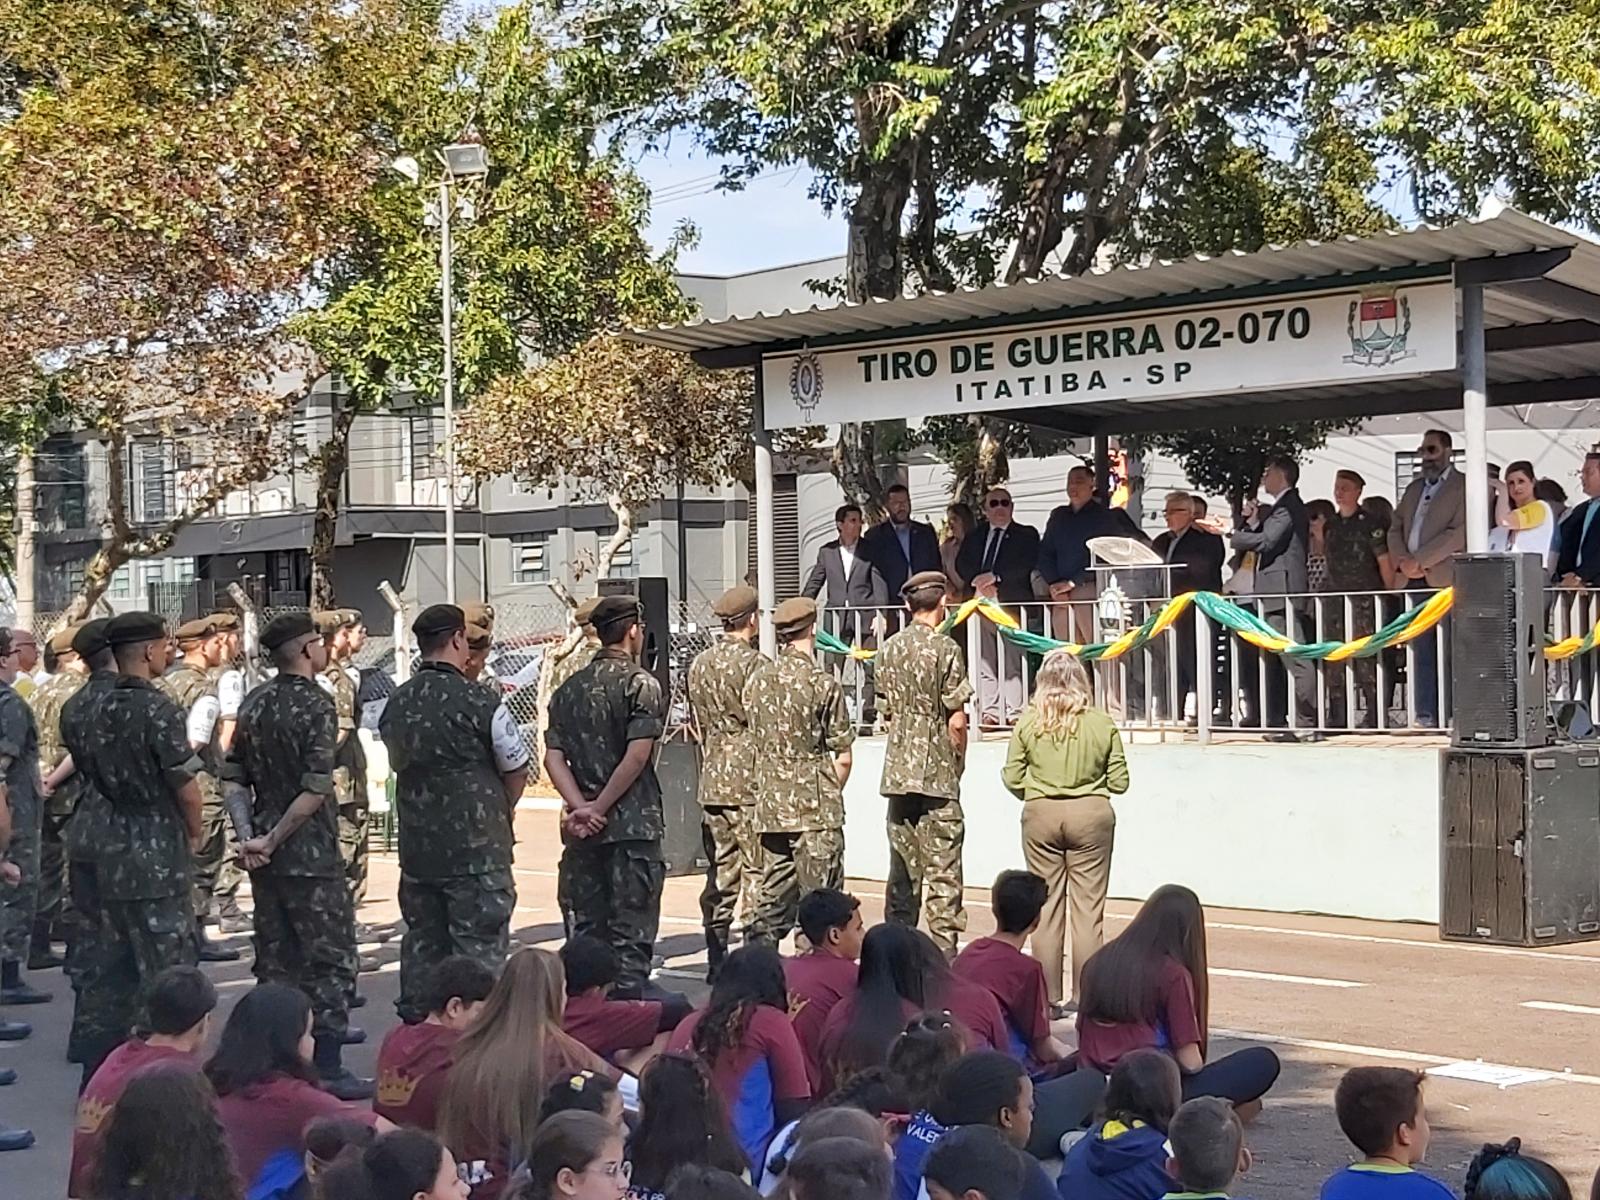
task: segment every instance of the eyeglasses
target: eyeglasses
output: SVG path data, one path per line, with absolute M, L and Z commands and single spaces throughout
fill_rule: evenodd
M 627 1188 L 631 1180 L 632 1166 L 630 1161 L 613 1161 L 604 1163 L 591 1163 L 584 1173 L 593 1170 L 598 1170 L 601 1175 L 617 1184 L 619 1191 Z
M 995 498 L 986 502 L 989 509 L 1002 509 L 1012 507 L 1012 500 L 1008 498 Z

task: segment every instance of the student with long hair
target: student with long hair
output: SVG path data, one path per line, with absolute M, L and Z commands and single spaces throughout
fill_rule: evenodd
M 540 1108 L 539 1118 L 541 1122 L 558 1112 L 576 1110 L 597 1113 L 613 1123 L 619 1132 L 626 1132 L 623 1098 L 614 1080 L 589 1070 L 583 1070 L 567 1075 L 558 1075 L 550 1083 Z
M 601 1115 L 578 1111 L 569 1111 L 557 1114 L 541 1124 L 528 1145 L 527 1160 L 520 1175 L 520 1185 L 512 1200 L 617 1200 L 627 1192 L 631 1172 L 621 1135 Z
M 547 950 L 531 948 L 518 951 L 507 962 L 477 1018 L 455 1045 L 454 1060 L 440 1095 L 438 1133 L 455 1155 L 472 1190 L 473 1200 L 499 1200 L 513 1168 L 521 1160 L 538 1124 L 539 1104 L 550 1082 L 561 1075 L 587 1070 L 615 1080 L 619 1072 L 562 1030 L 565 984 L 560 958 Z
M 175 1063 L 151 1066 L 127 1082 L 112 1112 L 92 1168 L 87 1200 L 240 1200 L 243 1194 L 232 1167 L 230 1152 L 214 1108 L 214 1092 L 204 1077 Z
M 393 1125 L 365 1105 L 342 1101 L 320 1088 L 313 1063 L 312 1014 L 310 1000 L 297 987 L 266 982 L 250 990 L 235 1004 L 205 1072 L 217 1096 L 216 1108 L 246 1191 L 270 1179 L 287 1188 L 304 1175 L 304 1130 L 316 1118 L 344 1118 L 374 1125 L 381 1131 Z
M 1184 1099 L 1214 1095 L 1231 1101 L 1248 1120 L 1276 1079 L 1281 1068 L 1276 1054 L 1266 1047 L 1249 1047 L 1214 1061 L 1207 1062 L 1209 1003 L 1205 918 L 1196 893 L 1180 885 L 1165 885 L 1152 894 L 1121 935 L 1091 957 L 1084 969 L 1077 1025 L 1080 1056 L 1097 1070 L 1111 1071 L 1125 1054 L 1140 1048 L 1157 1048 L 1173 1056 L 1182 1071 Z
M 695 1012 L 675 1030 L 668 1047 L 669 1053 L 691 1053 L 705 1065 L 728 1111 L 731 1127 L 752 1171 L 759 1171 L 774 1133 L 806 1111 L 812 1095 L 803 1055 L 788 1015 L 788 999 L 782 962 L 775 950 L 760 944 L 739 948 L 726 959 L 706 1007 Z
M 963 1055 L 962 1037 L 947 1014 L 927 1014 L 913 1021 L 896 1040 L 889 1052 L 889 1067 L 902 1084 L 911 1115 L 909 1123 L 894 1147 L 894 1200 L 917 1200 L 923 1165 L 928 1153 L 947 1131 L 931 1114 L 938 1100 L 943 1073 Z
M 1157 1050 L 1147 1049 L 1127 1053 L 1112 1072 L 1104 1098 L 1102 1119 L 1069 1149 L 1056 1185 L 1062 1200 L 1148 1200 L 1169 1190 L 1171 1181 L 1166 1169 L 1166 1130 L 1181 1101 L 1181 1077 L 1174 1059 Z
M 634 1172 L 630 1193 L 636 1200 L 665 1200 L 667 1182 L 679 1167 L 694 1164 L 740 1173 L 748 1167 L 743 1151 L 730 1132 L 724 1105 L 701 1062 L 683 1055 L 670 1054 L 657 1058 L 644 1072 L 640 1086 L 640 1121 L 629 1150 Z
M 1024 855 L 1028 870 L 1046 881 L 1047 897 L 1033 941 L 1034 952 L 1043 965 L 1055 1016 L 1063 1015 L 1063 962 L 1069 905 L 1071 914 L 1072 992 L 1077 996 L 1084 963 L 1103 943 L 1104 915 L 1116 818 L 1109 797 L 1128 791 L 1129 775 L 1120 735 L 1110 715 L 1091 706 L 1093 693 L 1087 673 L 1076 656 L 1060 648 L 1045 656 L 1038 672 L 1034 697 L 1012 732 L 1002 776 L 1005 787 L 1023 802 L 1021 825 Z

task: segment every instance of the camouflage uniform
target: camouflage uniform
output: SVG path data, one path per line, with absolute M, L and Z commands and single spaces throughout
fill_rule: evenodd
M 753 824 L 762 859 L 762 875 L 756 909 L 747 939 L 776 945 L 793 929 L 801 895 L 820 887 L 839 887 L 843 880 L 844 807 L 833 756 L 852 745 L 855 735 L 838 681 L 800 650 L 784 646 L 774 662 L 760 664 L 742 693 L 752 743 L 756 748 Z
M 98 1033 L 120 1041 L 137 1019 L 144 992 L 156 975 L 169 966 L 195 964 L 197 947 L 193 925 L 190 841 L 175 793 L 199 773 L 203 765 L 188 744 L 184 713 L 148 680 L 120 675 L 88 705 L 82 730 L 75 730 L 69 704 L 62 729 L 86 788 L 95 790 L 98 811 L 85 812 L 86 794 L 71 827 L 75 837 L 88 816 L 93 821 L 81 831 L 90 842 L 101 917 L 90 997 L 80 979 L 80 1004 L 93 1008 Z M 76 699 L 92 694 L 87 685 Z
M 757 877 L 759 861 L 749 822 L 753 793 L 755 749 L 750 738 L 742 700 L 745 685 L 758 666 L 766 661 L 756 646 L 739 637 L 723 637 L 695 658 L 688 672 L 687 693 L 700 734 L 699 801 L 703 809 L 703 844 L 708 863 L 706 885 L 700 899 L 709 955 L 714 970 L 727 951 L 735 909 L 744 882 Z
M 353 909 L 341 857 L 334 778 L 338 721 L 334 706 L 313 679 L 282 673 L 247 695 L 241 707 L 233 742 L 223 768 L 223 780 L 253 790 L 252 827 L 257 837 L 271 831 L 302 792 L 321 795 L 326 801 L 274 851 L 267 865 L 250 873 L 254 903 L 254 974 L 259 982 L 285 982 L 300 988 L 312 1001 L 314 1038 L 342 1039 L 348 1026 L 348 999 L 356 987 L 357 957 Z
M 347 662 L 331 661 L 322 678 L 333 697 L 337 718 L 338 741 L 333 778 L 337 804 L 337 824 L 340 855 L 353 909 L 358 907 L 364 898 L 367 884 L 369 803 L 366 788 L 366 759 L 358 734 L 360 722 L 357 700 L 357 683 Z
M 76 776 L 69 776 L 44 802 L 39 879 L 39 892 L 33 939 L 36 946 L 44 949 L 53 937 L 65 937 L 68 922 L 65 913 L 67 871 L 64 838 L 66 826 L 72 814 L 77 791 Z M 82 688 L 88 677 L 84 672 L 62 669 L 37 688 L 30 700 L 37 728 L 41 776 L 48 776 L 67 755 L 60 733 L 62 709 L 66 702 Z
M 4 781 L 12 819 L 12 838 L 5 856 L 20 868 L 23 880 L 16 886 L 0 883 L 0 960 L 23 963 L 28 959 L 39 895 L 40 843 L 43 820 L 42 799 L 39 784 L 39 748 L 34 716 L 26 701 L 12 686 L 0 682 L 0 758 L 7 760 Z
M 1343 592 L 1377 592 L 1385 589 L 1377 557 L 1387 552 L 1386 534 L 1360 507 L 1349 518 L 1337 513 L 1327 522 L 1324 534 L 1328 589 Z M 1322 664 L 1328 688 L 1330 724 L 1345 725 L 1354 716 L 1346 711 L 1346 670 L 1351 669 L 1359 695 L 1365 700 L 1366 722 L 1375 724 L 1377 708 L 1377 656 L 1327 663 Z M 1373 633 L 1377 628 L 1375 596 L 1349 597 L 1350 626 L 1346 633 L 1344 598 L 1323 600 L 1323 637 L 1327 640 L 1350 640 Z
M 396 776 L 395 804 L 399 834 L 400 908 L 407 927 L 401 946 L 401 988 L 397 1008 L 404 1020 L 419 1020 L 426 1016 L 420 997 L 428 971 L 446 956 L 465 953 L 498 970 L 507 952 L 515 892 L 512 870 L 514 800 L 508 800 L 494 747 L 494 724 L 503 708 L 450 664 L 425 660 L 388 700 L 379 726 Z
M 182 659 L 172 667 L 157 681 L 157 686 L 185 713 L 186 721 L 193 720 L 197 706 L 206 703 L 215 707 L 209 739 L 196 752 L 203 767 L 196 776 L 202 798 L 202 842 L 194 854 L 193 907 L 196 920 L 204 924 L 211 910 L 214 891 L 225 861 L 237 861 L 237 844 L 223 805 L 219 777 L 223 755 L 220 743 L 220 705 L 217 695 L 217 676 L 213 671 Z
M 557 662 L 552 671 L 552 680 L 551 695 L 576 673 L 589 665 L 594 659 L 600 648 L 599 643 L 592 639 L 587 639 L 581 643 L 566 657 Z
M 69 926 L 66 972 L 74 987 L 75 1001 L 67 1052 L 68 1061 L 80 1062 L 97 1047 L 108 1047 L 126 1033 L 122 1006 L 105 985 L 109 947 L 105 932 L 105 914 L 99 879 L 99 860 L 109 839 L 110 806 L 84 768 L 96 730 L 102 725 L 96 710 L 116 686 L 118 675 L 110 669 L 91 672 L 83 686 L 62 706 L 60 724 L 62 743 L 75 762 L 71 781 L 76 790 L 72 814 L 65 828 L 64 843 L 67 858 Z
M 606 815 L 605 828 L 588 838 L 572 839 L 564 831 L 558 890 L 572 914 L 573 934 L 595 936 L 614 948 L 618 961 L 617 992 L 634 995 L 648 982 L 666 869 L 662 849 L 664 822 L 661 788 L 650 762 Z M 665 704 L 658 681 L 618 647 L 599 648 L 590 663 L 576 673 L 551 697 L 547 748 L 562 753 L 585 798 L 592 799 L 603 789 L 634 740 L 659 739 L 664 729 Z
M 923 886 L 927 887 L 927 925 L 931 937 L 947 957 L 955 955 L 966 920 L 962 899 L 962 855 L 964 820 L 959 795 L 963 756 L 950 740 L 948 723 L 951 715 L 962 710 L 972 693 L 961 651 L 953 639 L 915 621 L 888 639 L 876 658 L 875 682 L 879 699 L 878 712 L 888 720 L 888 736 L 880 791 L 888 800 L 889 875 L 885 899 L 885 919 L 915 926 L 922 907 Z

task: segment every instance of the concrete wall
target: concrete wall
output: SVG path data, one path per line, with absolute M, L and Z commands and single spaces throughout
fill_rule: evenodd
M 1126 795 L 1112 799 L 1118 815 L 1111 896 L 1141 899 L 1163 883 L 1185 883 L 1209 905 L 1282 912 L 1312 912 L 1377 919 L 1437 922 L 1439 887 L 1438 748 L 1420 747 L 1189 745 L 1129 745 L 1132 786 Z M 999 782 L 1007 743 L 987 740 L 970 748 L 963 788 L 966 821 L 965 878 L 968 886 L 985 887 L 1002 869 L 1022 867 L 1019 803 Z M 884 739 L 858 740 L 847 795 L 846 871 L 851 876 L 883 880 L 888 866 L 883 800 L 879 793 Z

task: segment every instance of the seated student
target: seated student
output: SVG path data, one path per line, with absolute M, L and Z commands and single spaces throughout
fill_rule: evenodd
M 1158 1050 L 1136 1050 L 1122 1057 L 1110 1076 L 1103 1104 L 1104 1117 L 1068 1150 L 1056 1185 L 1062 1200 L 1150 1200 L 1168 1190 L 1166 1131 L 1181 1101 L 1181 1076 L 1174 1060 Z
M 1204 913 L 1194 892 L 1177 885 L 1165 885 L 1152 894 L 1123 932 L 1090 957 L 1082 972 L 1077 1023 L 1080 1060 L 1100 1071 L 1109 1073 L 1124 1054 L 1139 1048 L 1158 1048 L 1174 1056 L 1182 1072 L 1184 1097 L 1219 1096 L 1232 1102 L 1246 1121 L 1260 1111 L 1260 1100 L 1276 1080 L 1281 1066 L 1275 1052 L 1265 1047 L 1250 1047 L 1207 1063 L 1209 997 Z
M 608 997 L 618 978 L 618 965 L 615 953 L 604 941 L 587 935 L 570 937 L 559 951 L 566 978 L 566 1005 L 561 1023 L 565 1032 L 608 1061 L 637 1076 L 647 1063 L 664 1049 L 668 1036 L 692 1010 L 688 1000 L 677 994 L 666 1000 L 613 1000 Z
M 781 959 L 772 948 L 753 944 L 728 955 L 705 1008 L 695 1012 L 674 1031 L 668 1045 L 669 1053 L 692 1053 L 705 1065 L 728 1110 L 731 1128 L 753 1172 L 760 1170 L 774 1134 L 810 1107 L 811 1091 L 803 1057 L 787 1012 L 787 995 Z
M 930 1149 L 942 1139 L 947 1129 L 933 1117 L 944 1073 L 964 1052 L 962 1036 L 947 1013 L 926 1014 L 914 1020 L 893 1044 L 889 1054 L 889 1070 L 900 1083 L 911 1118 L 894 1146 L 894 1200 L 917 1200 L 923 1164 Z
M 442 959 L 429 973 L 424 999 L 429 1015 L 415 1025 L 400 1024 L 386 1035 L 378 1053 L 374 1111 L 398 1125 L 432 1130 L 436 1127 L 438 1101 L 458 1040 L 478 1015 L 496 980 L 493 972 L 478 960 L 460 954 Z
M 801 899 L 798 910 L 798 923 L 811 947 L 807 953 L 784 959 L 785 980 L 791 999 L 792 1022 L 806 1060 L 808 1074 L 814 1094 L 820 1094 L 823 1087 L 820 1047 L 823 1025 L 836 1003 L 855 992 L 864 934 L 858 899 L 837 889 L 823 888 L 811 891 Z
M 1321 1188 L 1322 1200 L 1444 1200 L 1451 1192 L 1444 1184 L 1414 1170 L 1424 1160 L 1431 1134 L 1423 1095 L 1424 1073 L 1397 1067 L 1356 1067 L 1346 1073 L 1335 1091 L 1335 1110 L 1340 1128 L 1364 1158 L 1332 1176 Z
M 1021 1200 L 1027 1175 L 1025 1161 L 1021 1153 L 995 1129 L 985 1126 L 969 1126 L 952 1131 L 929 1155 L 924 1172 L 924 1182 L 929 1200 Z
M 889 1161 L 881 1146 L 853 1137 L 829 1137 L 809 1142 L 799 1152 L 786 1173 L 788 1200 L 888 1200 L 892 1179 Z
M 1048 1010 L 1048 992 L 1042 964 L 1023 949 L 1038 926 L 1048 890 L 1045 879 L 1025 871 L 1009 870 L 1000 873 L 991 890 L 991 906 L 996 922 L 996 934 L 970 942 L 955 959 L 952 968 L 956 975 L 986 987 L 996 997 L 1004 1014 L 1011 1051 L 1029 1063 L 1030 1068 L 1065 1060 L 1068 1049 L 1052 1035 Z
M 155 1063 L 170 1063 L 198 1071 L 201 1065 L 198 1055 L 208 1036 L 217 999 L 216 989 L 204 973 L 195 967 L 179 966 L 162 971 L 154 980 L 147 1003 L 148 1032 L 144 1037 L 127 1039 L 103 1060 L 79 1098 L 69 1171 L 68 1196 L 84 1196 L 90 1170 L 101 1141 L 105 1124 L 130 1079 Z
M 320 1195 L 337 1186 L 324 1182 L 332 1171 L 336 1180 L 344 1176 L 335 1168 L 352 1161 L 359 1163 L 360 1156 L 377 1136 L 374 1128 L 367 1124 L 340 1118 L 318 1118 L 307 1125 L 305 1132 L 305 1176 L 314 1196 Z M 357 1200 L 365 1193 L 357 1190 L 358 1183 L 348 1187 Z
M 95 1200 L 165 1200 L 172 1196 L 187 1200 L 239 1200 L 244 1194 L 232 1169 L 229 1149 L 214 1107 L 214 1092 L 204 1077 L 186 1065 L 170 1062 L 154 1064 L 127 1082 L 106 1124 L 104 1137 L 84 1191 L 71 1193 Z
M 1028 1147 L 1033 1131 L 1035 1086 L 1018 1060 L 1000 1051 L 980 1051 L 965 1055 L 945 1071 L 931 1115 L 942 1133 L 932 1145 L 919 1146 L 914 1174 L 920 1185 L 929 1152 L 942 1141 L 946 1131 L 974 1124 L 994 1127 L 1018 1150 Z M 1026 1157 L 1022 1200 L 1057 1200 L 1054 1187 L 1034 1157 Z M 903 1137 L 897 1153 L 908 1141 Z
M 687 1165 L 714 1167 L 737 1173 L 748 1169 L 742 1149 L 732 1136 L 723 1103 L 701 1063 L 690 1057 L 668 1054 L 653 1061 L 640 1081 L 640 1122 L 629 1148 L 633 1171 L 630 1195 L 634 1200 L 665 1200 L 667 1183 L 677 1169 Z
M 558 1112 L 575 1110 L 592 1112 L 604 1117 L 625 1135 L 627 1131 L 623 1098 L 614 1080 L 589 1070 L 582 1070 L 565 1077 L 557 1077 L 549 1086 L 540 1109 L 539 1118 L 541 1122 Z
M 469 1188 L 459 1176 L 456 1162 L 450 1151 L 428 1132 L 412 1129 L 399 1129 L 379 1137 L 362 1151 L 361 1160 L 364 1188 L 361 1200 L 466 1200 Z
M 758 1200 L 760 1194 L 739 1175 L 720 1169 L 693 1164 L 678 1169 L 668 1180 L 667 1195 L 673 1200 Z
M 627 1189 L 630 1172 L 622 1136 L 600 1115 L 585 1112 L 569 1111 L 557 1114 L 539 1125 L 527 1147 L 527 1153 L 514 1200 L 617 1200 Z
M 896 1135 L 904 1124 L 908 1106 L 901 1083 L 887 1068 L 873 1068 L 858 1074 L 817 1104 L 812 1113 L 838 1109 L 855 1109 L 878 1121 L 888 1138 L 892 1130 Z M 776 1191 L 789 1161 L 797 1150 L 797 1140 L 803 1119 L 786 1124 L 772 1140 L 759 1185 L 761 1195 L 769 1195 Z
M 228 1140 L 241 1179 L 247 1191 L 260 1186 L 270 1196 L 269 1181 L 286 1191 L 304 1176 L 304 1131 L 311 1121 L 323 1117 L 343 1118 L 370 1124 L 384 1132 L 395 1126 L 363 1104 L 341 1101 L 318 1086 L 318 1076 L 312 1063 L 311 1004 L 305 993 L 292 986 L 266 982 L 250 990 L 233 1006 L 216 1050 L 204 1068 L 217 1096 L 216 1110 Z
M 1571 1200 L 1570 1187 L 1562 1174 L 1548 1162 L 1521 1153 L 1521 1139 L 1513 1138 L 1503 1144 L 1485 1144 L 1469 1165 L 1464 1187 L 1464 1200 Z
M 1218 1097 L 1200 1097 L 1184 1103 L 1173 1117 L 1168 1130 L 1170 1153 L 1167 1169 L 1174 1182 L 1165 1195 L 1206 1196 L 1226 1200 L 1228 1189 L 1237 1176 L 1248 1172 L 1252 1164 L 1251 1154 L 1244 1144 L 1242 1123 L 1232 1105 Z

